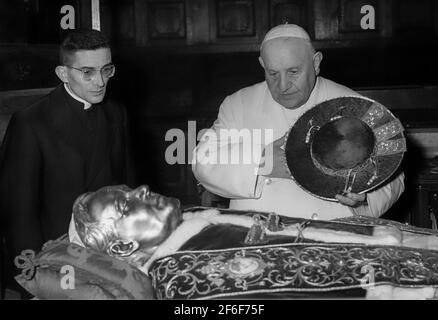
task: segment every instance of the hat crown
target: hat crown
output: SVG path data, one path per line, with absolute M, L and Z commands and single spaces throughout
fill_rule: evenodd
M 337 201 L 336 195 L 348 192 L 358 193 L 366 192 L 375 188 L 389 179 L 399 166 L 406 150 L 406 141 L 404 137 L 402 124 L 389 110 L 379 103 L 371 99 L 363 97 L 353 96 L 349 97 L 340 97 L 324 101 L 315 106 L 301 115 L 290 129 L 285 142 L 285 148 L 286 163 L 291 176 L 302 189 L 324 200 Z
M 338 170 L 353 169 L 358 166 L 371 157 L 375 144 L 375 139 L 372 129 L 359 119 L 351 117 L 341 117 L 329 122 L 324 125 L 316 132 L 312 142 L 311 149 L 312 157 L 322 165 L 334 170 Z
M 310 42 L 311 40 L 309 34 L 301 27 L 297 25 L 293 24 L 289 24 L 285 23 L 287 24 L 282 24 L 275 27 L 268 31 L 263 40 L 260 47 L 261 49 L 265 43 L 270 40 L 283 37 L 294 38 L 298 38 L 303 39 Z

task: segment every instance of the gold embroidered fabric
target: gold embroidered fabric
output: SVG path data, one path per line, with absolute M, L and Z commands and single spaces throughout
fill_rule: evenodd
M 155 291 L 158 299 L 205 299 L 263 293 L 324 292 L 344 289 L 365 288 L 371 269 L 374 284 L 390 284 L 406 287 L 419 287 L 427 285 L 438 286 L 438 252 L 427 250 L 415 250 L 407 248 L 384 246 L 373 246 L 346 244 L 318 244 L 301 243 L 297 244 L 270 245 L 222 250 L 188 251 L 180 252 L 156 261 L 150 271 Z

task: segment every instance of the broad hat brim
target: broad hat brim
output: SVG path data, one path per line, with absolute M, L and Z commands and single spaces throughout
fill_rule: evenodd
M 406 148 L 406 142 L 403 132 L 403 127 L 399 120 L 383 105 L 371 99 L 360 97 L 341 97 L 322 102 L 303 114 L 290 129 L 286 137 L 284 145 L 286 164 L 293 180 L 306 191 L 319 198 L 332 201 L 337 201 L 335 196 L 346 192 L 361 193 L 373 190 L 389 179 L 396 171 L 400 165 Z M 315 158 L 312 154 L 312 139 L 324 125 L 342 117 L 359 119 L 373 132 L 375 140 L 373 147 L 373 154 L 359 166 L 349 170 L 334 170 L 322 168 L 315 162 Z

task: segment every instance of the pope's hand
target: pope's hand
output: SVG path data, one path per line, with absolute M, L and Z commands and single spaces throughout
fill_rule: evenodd
M 341 194 L 336 195 L 336 198 L 341 204 L 352 207 L 358 207 L 358 206 L 367 204 L 367 196 L 364 192 L 364 194 L 351 193 L 347 193 L 343 195 L 339 195 Z
M 276 140 L 272 143 L 267 146 L 263 151 L 262 158 L 259 168 L 258 175 L 267 177 L 276 178 L 291 179 L 290 174 L 287 168 L 285 152 L 282 148 L 285 142 L 286 136 L 285 134 L 284 136 Z

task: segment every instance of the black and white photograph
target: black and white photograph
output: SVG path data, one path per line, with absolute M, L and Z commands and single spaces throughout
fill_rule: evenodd
M 167 300 L 170 304 L 154 306 L 170 318 L 265 318 L 289 304 L 270 304 L 275 300 L 436 300 L 438 291 L 438 1 L 427 0 L 0 0 L 0 300 Z

